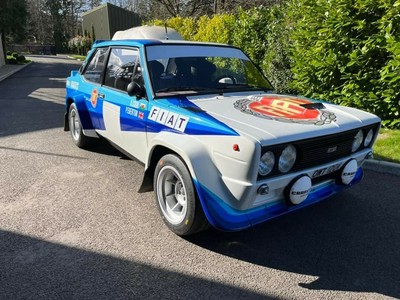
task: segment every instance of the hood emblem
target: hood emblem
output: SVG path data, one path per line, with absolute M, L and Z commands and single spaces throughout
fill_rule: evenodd
M 261 118 L 286 122 L 309 124 L 320 125 L 329 124 L 336 121 L 336 115 L 330 111 L 326 110 L 324 104 L 317 102 L 313 102 L 309 100 L 290 96 L 270 95 L 263 95 L 259 96 L 254 96 L 239 100 L 234 103 L 234 107 L 244 113 L 250 114 Z

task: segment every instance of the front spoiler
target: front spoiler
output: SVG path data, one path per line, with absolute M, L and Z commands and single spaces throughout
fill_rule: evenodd
M 229 206 L 222 200 L 217 197 L 210 191 L 196 181 L 195 183 L 204 212 L 211 225 L 220 230 L 229 231 L 236 231 L 244 229 L 277 217 L 317 203 L 324 199 L 350 187 L 359 182 L 363 176 L 363 169 L 359 166 L 355 177 L 349 185 L 338 184 L 333 180 L 329 180 L 324 184 L 320 184 L 312 188 L 306 200 L 298 205 L 288 205 L 285 199 L 272 203 L 265 204 L 253 209 L 243 211 L 237 210 Z

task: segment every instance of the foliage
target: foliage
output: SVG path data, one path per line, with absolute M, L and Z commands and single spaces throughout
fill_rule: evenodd
M 222 43 L 232 43 L 233 34 L 234 32 L 235 16 L 231 14 L 222 14 L 220 15 L 214 15 L 212 18 L 205 16 L 200 17 L 197 21 L 197 29 L 196 34 L 191 38 L 197 41 L 215 42 Z
M 290 59 L 287 54 L 288 42 L 288 31 L 285 25 L 285 13 L 286 7 L 283 5 L 277 5 L 270 8 L 261 7 L 248 10 L 239 10 L 236 20 L 233 37 L 233 44 L 239 47 L 257 64 L 264 70 L 267 76 L 275 87 L 278 92 L 291 92 L 288 85 L 291 81 L 292 75 L 290 68 Z
M 294 76 L 293 87 L 306 95 L 327 100 L 346 105 L 361 108 L 377 114 L 384 120 L 383 125 L 400 128 L 399 112 L 400 104 L 400 96 L 399 92 L 400 82 L 400 0 L 303 0 L 292 0 L 292 13 L 297 21 L 294 28 L 292 38 L 294 42 L 291 52 L 293 59 L 293 69 Z
M 270 8 L 260 7 L 247 10 L 239 9 L 237 14 L 218 14 L 211 17 L 205 16 L 195 19 L 178 17 L 169 19 L 165 21 L 159 20 L 154 20 L 148 23 L 162 26 L 166 23 L 170 27 L 174 28 L 182 35 L 184 39 L 198 41 L 232 44 L 243 49 L 248 56 L 257 64 L 261 66 L 278 91 L 290 91 L 288 85 L 292 77 L 289 60 L 285 47 L 287 47 L 287 29 L 285 32 L 283 7 L 279 6 Z
M 16 65 L 17 64 L 17 60 L 14 58 L 7 58 L 6 61 L 6 63 L 12 65 Z
M 16 65 L 17 64 L 24 64 L 28 62 L 25 57 L 17 52 L 15 52 L 7 51 L 6 62 L 8 64 Z
M 0 38 L 3 49 L 1 50 L 5 54 L 6 52 L 7 44 L 14 42 L 21 42 L 25 38 L 26 26 L 26 20 L 28 14 L 25 0 L 1 0 L 0 11 Z
M 68 48 L 70 52 L 75 53 L 77 53 L 81 55 L 86 55 L 86 54 L 90 49 L 92 45 L 93 41 L 93 39 L 87 34 L 83 36 L 78 35 L 68 41 Z

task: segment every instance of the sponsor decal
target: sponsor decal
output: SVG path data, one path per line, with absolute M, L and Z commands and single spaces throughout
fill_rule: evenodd
M 137 109 L 139 108 L 139 102 L 136 100 L 131 100 L 129 106 L 130 106 Z
M 144 112 L 139 112 L 138 115 L 139 119 L 142 119 L 143 121 L 144 117 Z
M 71 81 L 70 85 L 72 89 L 78 90 L 79 88 L 79 82 Z
M 139 108 L 141 110 L 146 110 L 146 104 L 144 103 L 140 103 Z
M 130 107 L 126 107 L 125 112 L 129 115 L 135 116 L 136 117 L 138 116 L 138 112 L 137 110 Z
M 295 97 L 274 95 L 264 95 L 262 96 L 255 96 L 239 100 L 234 103 L 234 107 L 242 112 L 262 118 L 279 121 L 319 125 L 329 124 L 337 120 L 335 114 L 325 109 L 324 105 L 321 103 Z
M 148 118 L 153 121 L 162 124 L 166 126 L 177 130 L 181 132 L 184 132 L 189 121 L 189 117 L 182 115 L 157 107 L 153 106 L 151 110 Z
M 91 94 L 91 103 L 93 108 L 96 108 L 97 104 L 98 97 L 98 93 L 97 89 L 94 89 Z

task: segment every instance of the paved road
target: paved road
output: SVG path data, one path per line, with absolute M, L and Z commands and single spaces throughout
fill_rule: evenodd
M 35 63 L 0 84 L 0 299 L 245 299 L 279 298 L 284 299 L 331 299 L 344 298 L 361 299 L 400 298 L 400 178 L 369 171 L 361 184 L 316 206 L 239 233 L 223 233 L 212 230 L 189 239 L 179 238 L 166 229 L 158 214 L 152 193 L 137 194 L 143 172 L 142 167 L 105 144 L 90 151 L 81 150 L 74 146 L 68 134 L 62 130 L 64 108 L 63 103 L 65 78 L 71 69 L 79 67 L 75 61 L 59 57 L 33 57 Z

